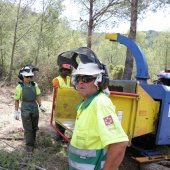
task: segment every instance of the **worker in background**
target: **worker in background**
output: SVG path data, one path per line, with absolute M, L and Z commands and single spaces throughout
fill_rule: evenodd
M 70 87 L 71 85 L 71 80 L 70 75 L 72 71 L 72 66 L 69 64 L 63 64 L 59 66 L 59 71 L 60 75 L 52 80 L 52 83 L 53 87 L 61 87 L 59 88 L 66 87 Z
M 71 85 L 71 79 L 70 75 L 72 72 L 72 66 L 69 64 L 61 64 L 59 67 L 59 71 L 60 75 L 52 80 L 52 83 L 53 87 L 61 87 L 59 88 L 66 87 L 70 87 Z M 65 133 L 65 129 L 59 124 L 56 122 L 55 121 L 55 125 L 58 130 L 62 133 L 64 134 Z M 63 141 L 62 135 L 61 137 L 57 132 L 56 140 L 59 141 Z
M 39 71 L 40 70 L 32 65 L 27 65 L 20 69 L 18 77 L 19 77 L 20 81 L 15 90 L 14 98 L 15 102 L 15 107 L 14 118 L 17 120 L 19 120 L 20 115 L 19 108 L 19 103 L 20 99 L 22 101 L 21 106 L 21 114 L 22 122 L 24 130 L 24 134 L 26 142 L 26 152 L 28 153 L 32 153 L 34 149 L 35 145 L 36 137 L 36 132 L 38 129 L 39 114 L 38 105 L 42 112 L 46 111 L 41 102 L 40 96 L 41 92 L 39 88 L 37 83 L 30 80 L 33 78 L 34 74 L 33 72 L 35 71 Z
M 123 129 L 121 125 L 115 112 L 115 108 L 110 99 L 103 90 L 100 86 L 102 84 L 103 74 L 104 70 L 99 69 L 98 65 L 94 63 L 88 63 L 84 64 L 80 62 L 76 70 L 73 74 L 72 81 L 79 93 L 83 98 L 77 107 L 77 115 L 74 130 L 71 141 L 69 147 L 69 154 L 68 152 L 69 160 L 69 166 L 70 170 L 82 169 L 93 170 L 117 170 L 123 159 L 128 142 L 128 138 Z

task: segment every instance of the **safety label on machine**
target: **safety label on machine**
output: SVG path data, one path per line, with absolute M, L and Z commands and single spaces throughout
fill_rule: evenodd
M 120 122 L 121 123 L 122 123 L 123 111 L 118 111 L 118 118 Z

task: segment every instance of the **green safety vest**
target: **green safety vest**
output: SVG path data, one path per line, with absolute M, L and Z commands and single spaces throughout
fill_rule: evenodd
M 22 86 L 27 86 L 23 84 L 25 83 L 21 82 L 17 85 L 17 86 L 15 90 L 14 99 L 15 100 L 22 100 L 22 94 L 23 96 L 22 92 L 23 94 L 22 90 Z M 40 95 L 41 93 L 40 89 L 39 88 L 37 83 L 32 81 L 30 82 L 30 86 L 33 86 L 33 84 L 36 90 L 36 95 Z
M 31 83 L 30 86 L 30 87 L 23 84 L 21 84 L 22 90 L 22 97 L 21 110 L 22 116 L 23 114 L 27 116 L 30 114 L 34 114 L 32 115 L 37 114 L 35 115 L 39 114 L 38 106 L 36 100 L 36 92 L 35 83 Z M 34 116 L 33 117 L 34 119 Z

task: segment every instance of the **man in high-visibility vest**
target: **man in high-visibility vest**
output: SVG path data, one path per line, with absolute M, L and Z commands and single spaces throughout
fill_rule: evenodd
M 52 80 L 52 83 L 53 87 L 61 87 L 59 88 L 66 87 L 70 87 L 71 85 L 71 80 L 70 75 L 72 71 L 72 66 L 69 64 L 61 64 L 59 67 L 59 69 L 60 75 Z M 56 129 L 57 127 L 60 131 L 61 132 L 64 134 L 65 130 L 61 125 L 56 122 L 55 123 Z M 61 141 L 63 140 L 61 136 L 57 133 L 56 139 L 57 141 Z
M 69 154 L 68 152 L 69 160 L 69 169 L 72 170 L 117 170 L 122 161 L 124 156 L 125 150 L 128 144 L 128 137 L 125 133 L 121 125 L 115 112 L 115 108 L 110 99 L 105 93 L 101 87 L 102 82 L 104 78 L 103 75 L 104 71 L 95 63 L 88 63 L 84 64 L 80 62 L 77 68 L 77 70 L 73 73 L 72 82 L 80 94 L 84 99 L 80 103 L 77 108 L 77 115 L 74 130 L 71 141 L 69 147 Z

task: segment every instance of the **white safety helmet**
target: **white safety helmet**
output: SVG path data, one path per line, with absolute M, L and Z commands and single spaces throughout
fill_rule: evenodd
M 98 65 L 94 63 L 88 63 L 84 64 L 81 62 L 80 62 L 76 70 L 72 75 L 75 76 L 80 74 L 85 75 L 96 75 L 104 72 L 104 70 L 99 69 Z
M 33 73 L 31 68 L 27 66 L 25 67 L 24 67 L 20 70 L 20 74 L 23 76 L 34 76 L 34 73 Z
M 84 64 L 81 62 L 80 62 L 76 70 L 72 75 L 72 83 L 75 87 L 76 90 L 77 88 L 76 76 L 81 74 L 83 75 L 87 75 L 91 76 L 92 75 L 96 77 L 96 79 L 94 83 L 94 85 L 98 86 L 96 87 L 99 88 L 98 85 L 98 83 L 102 82 L 102 74 L 104 71 L 105 70 L 101 70 L 98 66 L 97 64 L 93 63 L 88 63 Z

